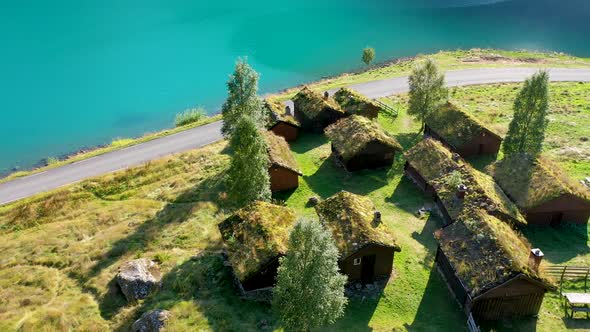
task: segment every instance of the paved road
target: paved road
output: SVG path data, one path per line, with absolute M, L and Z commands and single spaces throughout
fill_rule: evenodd
M 221 121 L 210 124 L 120 150 L 108 153 L 75 163 L 4 183 L 0 185 L 0 205 L 7 203 L 89 178 L 140 164 L 172 154 L 185 151 L 206 145 L 221 139 L 220 129 Z M 521 82 L 535 72 L 536 68 L 487 68 L 452 71 L 446 73 L 447 82 L 449 86 L 468 85 L 507 82 Z M 379 98 L 408 91 L 407 76 L 352 85 L 352 88 L 372 98 Z M 550 70 L 551 81 L 581 81 L 590 82 L 590 69 L 565 69 L 555 68 Z

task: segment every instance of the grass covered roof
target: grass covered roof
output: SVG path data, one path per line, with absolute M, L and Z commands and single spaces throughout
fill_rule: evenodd
M 539 274 L 528 267 L 528 260 L 531 248 L 530 244 L 507 224 L 480 210 L 475 210 L 470 213 L 461 216 L 457 222 L 435 232 L 435 236 L 441 248 L 453 267 L 456 274 L 472 297 L 478 296 L 486 291 L 507 281 L 518 275 L 523 274 L 541 282 L 546 283 L 542 277 L 542 265 Z
M 569 194 L 584 200 L 590 202 L 590 196 L 587 190 L 577 183 L 568 178 L 554 163 L 544 158 L 534 158 L 525 154 L 515 154 L 506 156 L 501 160 L 496 162 L 488 167 L 488 171 L 509 196 L 513 199 L 520 208 L 525 209 L 530 209 L 566 194 Z
M 472 116 L 462 111 L 455 105 L 449 102 L 428 116 L 425 121 L 427 125 L 447 142 L 456 148 L 461 146 L 469 142 L 483 132 L 489 132 L 498 137 L 500 137 L 487 128 L 478 120 Z
M 357 114 L 361 115 L 368 109 L 374 109 L 379 110 L 382 108 L 372 100 L 350 88 L 342 88 L 334 94 L 334 98 L 337 103 L 347 112 L 351 114 Z
M 507 217 L 516 224 L 525 225 L 526 221 L 519 211 L 518 207 L 512 202 L 490 176 L 476 170 L 459 157 L 453 158 L 453 153 L 438 141 L 430 138 L 426 138 L 407 151 L 405 156 L 410 165 L 434 188 L 450 216 L 454 220 L 465 210 L 476 208 L 482 208 L 493 214 Z M 463 199 L 456 198 L 457 186 L 460 184 L 466 185 L 469 190 Z
M 251 204 L 239 210 L 218 225 L 228 252 L 228 257 L 239 280 L 243 281 L 258 271 L 278 255 L 286 254 L 290 230 L 296 220 L 295 212 L 290 208 L 259 201 Z
M 285 122 L 297 127 L 300 127 L 300 123 L 295 117 L 291 115 L 286 113 L 285 105 L 280 102 L 267 99 L 265 101 L 265 107 L 269 113 L 270 119 L 269 123 L 271 127 L 275 125 L 279 122 Z
M 294 103 L 297 105 L 298 111 L 303 112 L 306 117 L 310 119 L 314 119 L 315 118 L 327 109 L 330 109 L 336 112 L 345 113 L 340 106 L 334 99 L 330 98 L 325 99 L 323 95 L 318 92 L 312 90 L 306 86 L 298 92 L 293 99 Z
M 373 203 L 369 198 L 344 191 L 342 191 L 316 205 L 315 210 L 319 217 L 320 222 L 330 230 L 341 255 L 340 259 L 344 259 L 366 245 L 371 243 L 378 244 L 394 248 L 397 251 L 401 251 L 400 247 L 396 244 L 395 238 L 386 226 L 381 222 L 378 223 L 374 221 L 374 216 L 376 209 Z
M 269 156 L 270 161 L 272 165 L 282 167 L 290 170 L 301 175 L 302 175 L 298 167 L 298 165 L 290 149 L 289 145 L 284 138 L 275 134 L 271 131 L 265 131 L 264 134 L 265 139 L 268 146 Z
M 506 221 L 522 226 L 527 224 L 526 219 L 523 217 L 518 208 L 506 195 L 490 176 L 479 171 L 466 164 L 465 164 L 455 170 L 433 181 L 433 186 L 437 194 L 452 220 L 456 220 L 459 216 L 467 211 L 478 209 L 482 209 Z M 467 187 L 466 196 L 462 199 L 457 198 L 457 188 L 461 183 Z
M 387 133 L 376 123 L 362 116 L 354 115 L 342 119 L 326 128 L 326 134 L 331 141 L 334 147 L 340 154 L 344 160 L 348 160 L 364 149 L 369 144 L 374 142 L 379 143 L 393 150 L 401 151 L 402 147 L 394 138 Z
M 405 153 L 405 157 L 409 164 L 420 173 L 423 178 L 430 184 L 433 181 L 464 164 L 462 159 L 454 160 L 452 152 L 442 145 L 442 143 L 431 138 L 425 138 Z

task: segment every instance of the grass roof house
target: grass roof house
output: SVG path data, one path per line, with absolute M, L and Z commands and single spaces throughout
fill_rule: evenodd
M 428 138 L 417 144 L 405 154 L 407 160 L 404 173 L 422 189 L 432 195 L 446 225 L 452 223 L 465 211 L 476 209 L 482 209 L 502 220 L 509 223 L 521 226 L 526 225 L 526 221 L 519 211 L 518 207 L 514 204 L 490 176 L 478 171 L 465 162 L 458 156 L 453 154 L 439 142 Z
M 326 129 L 326 133 L 332 143 L 332 151 L 336 157 L 344 166 L 347 170 L 352 171 L 390 166 L 393 162 L 396 152 L 402 151 L 402 147 L 393 137 L 388 134 L 376 123 L 364 117 L 356 115 L 351 116 L 340 120 Z
M 456 298 L 467 314 L 472 313 L 476 319 L 495 320 L 536 315 L 540 308 L 545 293 L 552 287 L 543 276 L 541 263 L 542 252 L 531 249 L 530 244 L 507 224 L 481 210 L 474 210 L 462 215 L 456 222 L 434 233 L 439 245 L 435 260 L 439 269 Z
M 266 131 L 264 135 L 268 148 L 270 163 L 269 171 L 271 186 L 271 191 L 274 192 L 294 189 L 298 187 L 299 182 L 299 178 L 302 174 L 299 170 L 297 163 L 292 153 L 288 144 L 283 137 L 278 136 L 271 131 Z
M 522 154 L 510 155 L 488 167 L 488 171 L 507 194 L 523 212 L 529 224 L 542 225 L 551 225 L 555 226 L 565 222 L 580 224 L 587 224 L 590 217 L 590 194 L 587 189 L 569 179 L 555 164 L 544 158 L 535 158 Z
M 340 253 L 339 264 L 342 272 L 348 276 L 349 281 L 361 281 L 365 283 L 373 282 L 375 278 L 388 277 L 392 272 L 394 253 L 401 250 L 397 244 L 393 235 L 381 221 L 381 216 L 369 198 L 342 191 L 319 203 L 315 208 L 321 223 L 332 232 L 333 237 Z
M 268 129 L 277 135 L 283 137 L 287 141 L 293 141 L 297 139 L 300 127 L 300 123 L 281 102 L 274 101 L 266 99 L 265 102 L 265 107 L 269 116 L 269 125 Z
M 426 118 L 424 135 L 437 139 L 465 158 L 473 155 L 490 154 L 497 154 L 503 139 L 498 135 L 486 127 L 479 121 L 470 115 L 462 111 L 455 105 L 449 102 L 441 107 Z
M 359 93 L 354 90 L 347 88 L 343 88 L 339 90 L 333 95 L 335 100 L 347 114 L 354 115 L 360 115 L 368 118 L 373 119 L 377 118 L 381 109 L 381 107 L 377 103 L 363 95 Z
M 286 253 L 290 229 L 294 224 L 296 220 L 295 212 L 289 208 L 264 202 L 255 202 L 239 210 L 219 224 L 219 229 L 227 251 L 228 260 L 232 267 L 235 276 L 244 294 L 254 291 L 274 286 L 280 257 Z
M 348 115 L 341 108 L 333 99 L 312 90 L 305 86 L 293 99 L 295 116 L 300 123 L 302 129 L 313 132 L 322 133 L 325 127 Z

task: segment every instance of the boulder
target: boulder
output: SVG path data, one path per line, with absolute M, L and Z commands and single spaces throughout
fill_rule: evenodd
M 127 262 L 120 267 L 116 279 L 123 293 L 129 302 L 133 302 L 145 298 L 160 286 L 160 273 L 156 263 L 147 259 L 143 258 Z
M 313 207 L 319 204 L 320 200 L 317 196 L 313 196 L 309 198 L 307 203 L 309 207 L 310 206 Z
M 147 312 L 142 315 L 139 319 L 134 322 L 131 328 L 131 332 L 157 332 L 162 330 L 170 316 L 170 312 L 165 310 L 156 309 Z

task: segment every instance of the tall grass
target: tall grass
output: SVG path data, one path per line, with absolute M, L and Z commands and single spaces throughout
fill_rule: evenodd
M 197 122 L 201 121 L 206 115 L 205 109 L 201 107 L 197 107 L 199 108 L 188 109 L 176 115 L 175 120 L 175 126 L 178 127 Z

